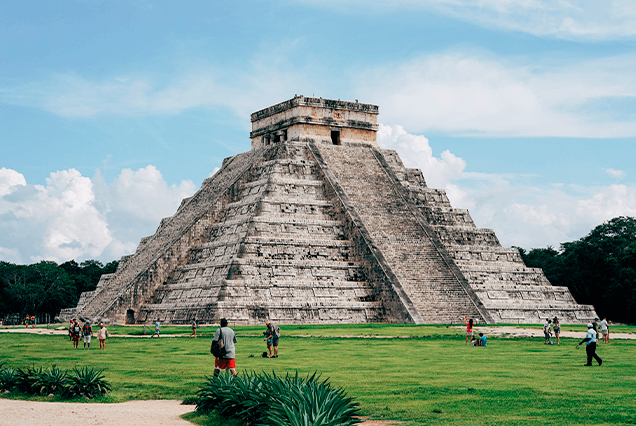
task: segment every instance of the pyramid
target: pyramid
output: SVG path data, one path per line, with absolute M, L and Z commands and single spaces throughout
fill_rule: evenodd
M 174 216 L 163 219 L 154 235 L 143 238 L 134 254 L 122 257 L 116 272 L 102 277 L 95 291 L 83 293 L 76 308 L 63 310 L 59 319 L 82 318 L 120 323 L 143 323 L 160 320 L 164 323 L 217 322 L 224 317 L 235 323 L 251 324 L 270 319 L 280 323 L 358 323 L 371 322 L 426 323 L 458 323 L 464 315 L 486 323 L 534 323 L 557 316 L 570 323 L 588 322 L 597 315 L 592 306 L 577 304 L 567 288 L 552 286 L 540 269 L 525 267 L 517 249 L 501 247 L 493 230 L 476 228 L 467 210 L 453 208 L 444 191 L 427 187 L 422 171 L 405 167 L 396 151 L 380 149 L 376 141 L 378 105 L 298 96 L 252 114 L 251 150 L 223 160 L 222 168 L 205 182 L 192 197 L 184 199 Z

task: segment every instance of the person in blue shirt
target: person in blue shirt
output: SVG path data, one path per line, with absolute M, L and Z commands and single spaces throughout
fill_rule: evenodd
M 487 340 L 486 336 L 482 333 L 479 333 L 479 346 L 487 346 Z
M 598 337 L 598 332 L 594 329 L 594 325 L 590 323 L 587 325 L 588 331 L 585 339 L 580 342 L 576 347 L 578 349 L 582 343 L 586 343 L 587 363 L 585 366 L 592 366 L 592 358 L 596 359 L 600 367 L 602 364 L 602 360 L 596 353 L 596 349 Z

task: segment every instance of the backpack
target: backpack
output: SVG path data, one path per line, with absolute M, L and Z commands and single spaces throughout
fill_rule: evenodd
M 223 341 L 222 328 L 220 328 L 219 339 L 217 340 L 213 340 L 212 343 L 210 350 L 211 354 L 215 356 L 217 358 L 223 358 L 226 354 L 227 352 Z
M 84 325 L 83 328 L 83 333 L 84 335 L 88 335 L 91 334 L 92 331 L 90 326 L 88 325 Z
M 278 339 L 280 336 L 280 327 L 278 325 L 274 325 L 273 333 Z

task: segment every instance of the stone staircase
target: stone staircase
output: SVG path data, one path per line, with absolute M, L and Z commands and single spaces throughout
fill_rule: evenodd
M 344 223 L 336 218 L 336 207 L 324 194 L 324 183 L 320 178 L 315 162 L 309 160 L 305 145 L 288 144 L 285 155 L 259 163 L 251 173 L 254 179 L 240 182 L 233 188 L 237 199 L 224 207 L 205 242 L 191 247 L 186 260 L 164 284 L 157 289 L 151 301 L 142 307 L 138 321 L 160 320 L 174 323 L 191 321 L 214 322 L 223 317 L 231 318 L 235 323 L 248 323 L 268 319 L 283 323 L 306 322 L 364 322 L 385 320 L 383 308 L 372 285 L 367 281 L 354 252 L 351 241 L 344 237 Z
M 465 316 L 473 317 L 482 321 L 488 321 L 480 310 L 472 291 L 460 282 L 463 278 L 440 248 L 440 244 L 427 228 L 409 201 L 404 198 L 401 189 L 387 172 L 387 167 L 377 158 L 378 152 L 372 148 L 333 146 L 317 144 L 312 145 L 336 178 L 335 184 L 340 187 L 374 243 L 383 255 L 388 265 L 411 302 L 417 309 L 420 318 L 415 322 L 438 323 L 458 322 Z
M 552 286 L 540 269 L 525 267 L 517 248 L 502 248 L 493 230 L 477 228 L 466 210 L 452 208 L 444 191 L 428 188 L 420 171 L 405 168 L 395 151 L 381 150 L 382 154 L 402 185 L 406 190 L 410 199 L 418 208 L 468 282 L 470 286 L 495 322 L 540 322 L 547 318 L 558 316 L 565 322 L 577 323 L 589 321 L 596 316 L 592 306 L 577 304 L 567 288 Z

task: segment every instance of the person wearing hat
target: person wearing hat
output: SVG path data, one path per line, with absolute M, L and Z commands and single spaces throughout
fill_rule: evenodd
M 598 337 L 598 332 L 594 329 L 593 324 L 587 324 L 588 331 L 585 339 L 580 342 L 576 347 L 578 349 L 582 343 L 586 343 L 587 362 L 584 366 L 592 366 L 592 358 L 596 359 L 600 367 L 603 361 L 596 353 L 596 349 Z
M 107 329 L 102 322 L 99 326 L 100 328 L 97 334 L 97 335 L 100 345 L 100 350 L 105 350 L 105 346 L 106 338 L 110 336 Z

